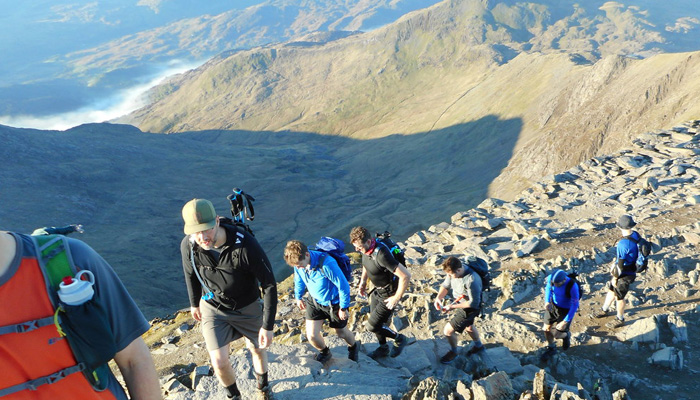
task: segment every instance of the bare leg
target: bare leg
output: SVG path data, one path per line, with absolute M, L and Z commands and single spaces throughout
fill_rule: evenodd
M 444 327 L 443 332 L 446 337 L 447 340 L 453 351 L 456 351 L 458 341 L 456 333 L 454 329 L 450 323 L 448 321 Z
M 324 320 L 306 320 L 306 333 L 310 344 L 319 351 L 323 350 L 326 346 L 323 336 L 321 333 L 321 328 Z
M 268 355 L 266 349 L 260 349 L 255 347 L 254 343 L 247 338 L 245 338 L 246 346 L 251 353 L 253 363 L 253 367 L 255 372 L 260 375 L 266 373 L 268 369 L 267 367 L 268 361 Z
M 217 377 L 223 387 L 227 387 L 235 383 L 235 374 L 229 359 L 229 346 L 228 344 L 220 348 L 209 352 L 212 364 Z
M 346 327 L 345 327 L 341 329 L 335 329 L 336 334 L 341 338 L 344 339 L 349 346 L 353 346 L 355 343 L 355 337 L 353 333 L 346 326 Z

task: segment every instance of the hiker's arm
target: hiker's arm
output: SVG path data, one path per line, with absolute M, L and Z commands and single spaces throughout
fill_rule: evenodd
M 368 276 L 365 268 L 363 265 L 362 270 L 362 272 L 358 289 L 360 296 L 365 297 L 367 296 L 367 290 L 366 292 L 367 286 Z
M 466 301 L 458 303 L 454 308 L 475 309 L 479 309 L 481 301 L 482 288 L 481 284 L 476 281 L 478 280 L 471 278 L 468 287 L 465 287 L 466 291 L 465 295 L 467 296 L 465 299 Z
M 123 377 L 129 392 L 130 399 L 141 400 L 162 399 L 158 379 L 152 358 L 148 348 L 142 338 L 138 337 L 122 350 L 115 355 L 114 359 Z
M 546 280 L 546 285 L 544 295 L 545 306 L 545 310 L 550 311 L 552 307 L 552 286 L 551 282 L 552 276 L 550 275 Z
M 345 309 L 349 308 L 351 300 L 350 295 L 350 287 L 343 273 L 335 260 L 331 257 L 326 257 L 322 266 L 323 272 L 330 281 L 338 288 L 339 296 L 339 303 L 341 308 Z
M 191 308 L 198 308 L 200 299 L 202 295 L 202 289 L 201 284 L 195 274 L 193 268 L 191 261 L 190 245 L 188 236 L 185 236 L 180 245 L 181 257 L 182 264 L 185 282 L 189 298 Z
M 387 308 L 393 309 L 400 300 L 407 288 L 411 275 L 409 271 L 400 263 L 393 273 L 399 278 L 398 288 L 396 292 L 393 296 L 386 300 Z
M 436 298 L 434 302 L 434 306 L 437 310 L 442 311 L 442 302 L 448 292 L 448 288 L 445 287 L 441 285 L 438 293 Z
M 262 328 L 269 331 L 273 331 L 277 306 L 277 287 L 272 267 L 267 256 L 258 243 L 253 237 L 248 237 L 242 256 L 242 261 L 251 267 L 261 287 L 263 300 L 263 324 Z
M 579 284 L 574 284 L 571 288 L 570 293 L 571 297 L 569 311 L 565 317 L 563 321 L 564 322 L 570 323 L 573 319 L 579 307 L 579 303 L 580 291 Z

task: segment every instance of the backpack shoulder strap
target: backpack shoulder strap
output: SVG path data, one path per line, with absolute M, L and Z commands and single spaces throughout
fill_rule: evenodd
M 43 235 L 41 236 L 32 236 L 32 240 L 34 241 L 37 255 L 37 259 L 41 268 L 44 273 L 47 280 L 47 289 L 54 289 L 49 291 L 52 299 L 55 299 L 55 292 L 59 289 L 59 285 L 63 278 L 69 276 L 71 277 L 75 275 L 76 269 L 70 256 L 67 240 L 63 235 Z
M 567 282 L 565 289 L 565 293 L 567 297 L 571 299 L 572 298 L 571 293 L 573 286 L 576 282 L 576 280 L 577 279 L 569 277 L 569 282 Z

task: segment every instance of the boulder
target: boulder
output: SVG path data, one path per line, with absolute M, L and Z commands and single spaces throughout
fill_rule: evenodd
M 680 351 L 673 347 L 666 347 L 653 353 L 651 357 L 647 361 L 652 365 L 656 365 L 667 368 L 673 370 L 679 370 L 683 368 L 684 364 L 682 351 Z
M 626 341 L 642 343 L 658 343 L 659 341 L 660 332 L 657 318 L 654 316 L 639 320 L 619 331 L 615 336 L 621 341 Z
M 472 381 L 471 389 L 475 400 L 511 400 L 514 396 L 513 390 L 510 379 L 506 373 L 502 371 L 500 371 L 486 377 L 473 382 Z

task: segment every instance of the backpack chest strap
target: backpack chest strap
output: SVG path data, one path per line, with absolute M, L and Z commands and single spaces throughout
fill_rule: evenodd
M 8 334 L 13 333 L 21 333 L 30 332 L 45 326 L 54 325 L 54 316 L 28 321 L 21 323 L 10 325 L 0 327 L 0 335 Z
M 0 397 L 6 396 L 23 390 L 27 390 L 36 391 L 38 387 L 47 384 L 53 384 L 74 373 L 82 371 L 85 369 L 83 363 L 62 369 L 52 374 L 35 379 L 3 389 L 0 389 Z

